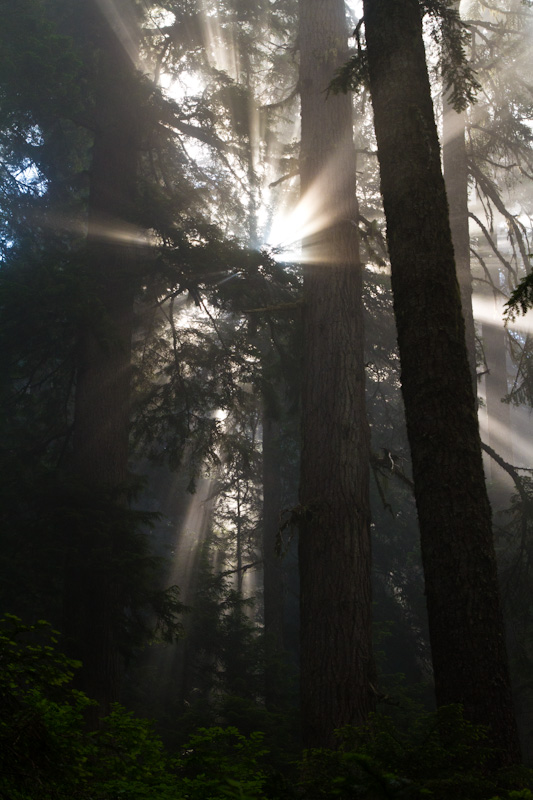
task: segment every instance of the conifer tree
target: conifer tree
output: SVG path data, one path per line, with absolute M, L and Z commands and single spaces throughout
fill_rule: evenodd
M 437 704 L 462 703 L 469 720 L 488 726 L 491 743 L 496 747 L 495 764 L 511 764 L 519 760 L 520 754 L 513 712 L 492 535 L 490 508 L 485 487 L 475 403 L 467 354 L 459 290 L 457 282 L 445 192 L 425 58 L 420 9 L 416 0 L 365 0 L 365 24 L 370 80 L 389 248 L 404 397 L 420 530 Z
M 301 126 L 300 169 L 302 203 L 317 204 L 318 230 L 303 241 L 304 360 L 302 382 L 302 439 L 299 526 L 302 727 L 306 746 L 334 746 L 334 729 L 363 721 L 375 705 L 371 687 L 374 672 L 371 636 L 370 533 L 368 486 L 369 437 L 365 411 L 365 377 L 363 347 L 362 274 L 357 238 L 358 214 L 355 193 L 355 165 L 351 99 L 345 95 L 326 99 L 325 91 L 333 74 L 347 56 L 347 28 L 343 0 L 301 1 L 299 7 Z
M 129 444 L 131 346 L 138 237 L 135 226 L 135 208 L 140 150 L 140 78 L 123 43 L 97 4 L 89 3 L 84 19 L 89 37 L 88 46 L 94 49 L 98 63 L 94 85 L 94 135 L 89 175 L 87 253 L 88 275 L 105 329 L 94 329 L 98 319 L 87 320 L 81 331 L 74 402 L 72 466 L 74 477 L 96 503 L 103 496 L 113 505 L 126 503 Z M 126 602 L 112 566 L 125 543 L 117 530 L 99 522 L 89 510 L 77 527 L 66 568 L 64 631 L 70 651 L 83 663 L 78 679 L 84 691 L 99 702 L 101 714 L 108 713 L 111 703 L 118 700 L 122 673 L 120 630 L 121 606 Z

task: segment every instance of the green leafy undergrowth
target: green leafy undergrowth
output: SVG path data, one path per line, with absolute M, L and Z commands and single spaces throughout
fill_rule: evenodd
M 52 798 L 75 797 L 78 789 L 88 778 L 87 763 L 92 751 L 92 744 L 83 732 L 83 714 L 92 701 L 70 686 L 74 671 L 79 665 L 56 650 L 57 635 L 46 621 L 40 621 L 33 625 L 25 625 L 16 617 L 7 614 L 0 622 L 0 796 L 16 800 L 37 797 L 41 800 Z
M 141 800 L 146 797 L 164 800 L 257 800 L 264 797 L 262 790 L 265 780 L 264 774 L 258 762 L 265 752 L 261 744 L 262 735 L 258 733 L 248 737 L 243 736 L 234 728 L 215 727 L 198 730 L 185 744 L 179 755 L 171 756 L 166 752 L 161 741 L 155 734 L 149 721 L 139 719 L 117 704 L 108 718 L 104 720 L 102 728 L 96 735 L 97 755 L 90 782 L 91 800 Z
M 168 753 L 148 720 L 140 719 L 117 704 L 95 732 L 86 731 L 84 713 L 93 702 L 70 685 L 78 663 L 69 659 L 57 650 L 57 634 L 44 620 L 29 626 L 16 617 L 8 615 L 0 620 L 0 800 L 167 800 L 262 800 L 265 777 L 261 763 L 266 753 L 262 744 L 262 734 L 254 733 L 246 738 L 233 727 L 201 729 L 191 736 L 176 756 Z
M 195 800 L 209 800 L 221 797 L 248 800 L 264 797 L 263 790 L 266 779 L 265 773 L 260 765 L 261 760 L 267 753 L 262 744 L 263 734 L 256 732 L 245 738 L 236 728 L 212 727 L 198 730 L 188 741 L 181 754 L 174 762 L 174 767 L 179 775 L 183 796 Z
M 533 787 L 533 771 L 520 767 L 509 770 L 495 770 L 491 768 L 492 754 L 484 729 L 471 723 L 464 718 L 461 706 L 440 707 L 435 713 L 419 715 L 412 723 L 407 732 L 399 730 L 390 718 L 377 714 L 371 716 L 367 725 L 356 728 L 349 727 L 339 731 L 339 749 L 306 751 L 301 766 L 301 784 L 306 800 L 321 800 L 328 798 L 375 800 L 382 798 L 396 798 L 400 800 L 503 800 L 533 800 L 530 791 Z
M 299 786 L 272 780 L 272 754 L 267 752 L 262 733 L 243 734 L 235 727 L 198 728 L 173 754 L 167 751 L 148 720 L 138 718 L 117 704 L 95 732 L 86 730 L 84 714 L 93 701 L 71 687 L 77 664 L 57 650 L 57 635 L 46 621 L 27 626 L 14 616 L 0 618 L 0 800 L 217 800 L 292 800 L 379 800 L 383 798 L 413 800 L 533 800 L 533 771 L 522 768 L 496 772 L 492 767 L 492 754 L 483 729 L 466 721 L 459 706 L 451 706 L 417 717 L 407 732 L 399 730 L 390 718 L 374 714 L 366 726 L 340 730 L 337 750 L 308 750 L 301 761 Z

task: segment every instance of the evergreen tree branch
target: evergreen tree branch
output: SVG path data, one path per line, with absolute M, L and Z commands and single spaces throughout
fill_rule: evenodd
M 510 298 L 506 304 L 506 308 L 504 316 L 506 324 L 515 319 L 518 313 L 525 314 L 533 307 L 533 273 L 529 273 L 518 285 L 512 292 Z
M 461 18 L 453 0 L 420 0 L 421 14 L 431 16 L 436 23 L 432 30 L 432 36 L 441 49 L 441 71 L 444 83 L 444 90 L 450 104 L 459 112 L 465 110 L 468 105 L 475 102 L 477 92 L 482 89 L 466 53 L 466 49 L 470 42 L 471 34 L 467 25 Z M 358 47 L 349 59 L 335 74 L 327 89 L 327 95 L 359 91 L 368 84 L 368 66 L 365 46 L 361 39 L 361 29 L 364 23 L 364 17 L 359 20 L 353 34 Z
M 474 70 L 466 54 L 466 49 L 470 43 L 471 35 L 469 28 L 460 16 L 454 0 L 421 0 L 422 13 L 434 19 L 435 24 L 432 30 L 432 37 L 441 48 L 441 70 L 444 86 L 444 92 L 449 102 L 457 112 L 464 111 L 468 105 L 475 102 L 477 92 L 481 89 Z
M 516 271 L 508 261 L 503 256 L 495 244 L 491 235 L 487 228 L 477 216 L 473 212 L 469 212 L 469 217 L 474 220 L 481 229 L 487 242 L 496 256 L 502 264 L 509 272 L 512 275 L 516 278 Z
M 529 508 L 532 504 L 532 500 L 525 489 L 522 479 L 518 472 L 516 467 L 510 464 L 506 461 L 490 446 L 482 442 L 482 449 L 512 478 L 518 493 L 523 503 L 525 508 Z
M 299 93 L 299 86 L 297 83 L 290 92 L 285 97 L 278 101 L 260 106 L 260 110 L 270 112 L 284 107 L 297 97 Z
M 522 231 L 514 215 L 511 214 L 506 207 L 496 187 L 483 173 L 479 168 L 473 159 L 469 159 L 468 164 L 470 172 L 478 185 L 485 195 L 494 205 L 497 210 L 506 218 L 516 237 L 517 242 L 523 261 L 524 267 L 529 270 L 529 262 L 528 255 Z M 516 270 L 512 270 L 516 278 Z

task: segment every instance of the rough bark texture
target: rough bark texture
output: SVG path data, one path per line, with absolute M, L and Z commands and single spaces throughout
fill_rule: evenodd
M 96 124 L 90 173 L 89 218 L 87 249 L 91 285 L 95 300 L 95 318 L 86 322 L 80 338 L 74 417 L 73 458 L 73 475 L 88 497 L 93 496 L 95 504 L 113 496 L 120 506 L 127 478 L 130 389 L 130 369 L 135 252 L 130 242 L 119 241 L 128 225 L 135 196 L 138 149 L 138 122 L 135 109 L 135 71 L 117 39 L 95 8 L 87 21 L 98 34 L 99 81 L 96 91 Z M 120 555 L 109 521 L 98 519 L 90 508 L 86 519 L 79 519 L 75 530 L 76 539 L 71 545 L 66 574 L 64 628 L 69 652 L 82 661 L 77 684 L 100 704 L 96 712 L 104 715 L 118 698 L 123 661 L 119 649 L 121 603 L 116 561 Z
M 304 241 L 304 366 L 302 396 L 302 439 L 299 554 L 301 591 L 301 684 L 303 737 L 305 746 L 334 746 L 334 729 L 346 724 L 362 722 L 373 707 L 372 680 L 370 553 L 368 482 L 369 437 L 365 412 L 362 299 L 362 272 L 358 250 L 351 98 L 344 96 L 326 98 L 325 91 L 335 71 L 346 59 L 347 37 L 344 0 L 300 0 L 300 78 L 302 131 L 300 164 L 302 203 L 314 207 L 311 223 L 319 223 L 320 230 Z
M 472 279 L 470 267 L 470 246 L 468 204 L 468 168 L 465 135 L 465 113 L 457 113 L 444 98 L 443 105 L 443 171 L 449 208 L 449 218 L 455 257 L 456 272 L 460 290 L 462 307 L 465 324 L 465 332 L 469 364 L 471 372 L 474 394 L 477 394 L 476 353 L 475 329 L 472 305 Z
M 491 740 L 501 751 L 495 763 L 511 763 L 519 760 L 519 746 L 513 714 L 493 546 L 490 509 L 485 488 L 475 401 L 466 350 L 464 326 L 448 219 L 448 210 L 424 51 L 418 0 L 365 0 L 365 24 L 373 106 L 392 271 L 392 284 L 402 370 L 402 382 L 420 528 L 437 704 L 462 703 L 469 720 L 489 726 Z

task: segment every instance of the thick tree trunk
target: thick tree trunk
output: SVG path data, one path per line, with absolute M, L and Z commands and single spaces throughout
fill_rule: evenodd
M 365 415 L 362 298 L 362 270 L 359 258 L 351 98 L 344 96 L 326 98 L 325 91 L 335 71 L 347 58 L 347 35 L 344 0 L 300 0 L 300 77 L 302 133 L 300 163 L 302 207 L 314 210 L 309 222 L 318 229 L 304 241 L 304 365 L 302 395 L 302 450 L 300 496 L 301 686 L 303 738 L 305 746 L 334 746 L 334 728 L 363 721 L 374 706 L 371 685 L 374 673 L 371 640 L 370 534 L 368 487 L 369 434 Z
M 96 89 L 96 125 L 90 174 L 89 219 L 87 247 L 90 291 L 94 292 L 95 318 L 86 321 L 80 339 L 74 416 L 73 475 L 92 503 L 75 527 L 76 540 L 72 542 L 66 567 L 64 628 L 69 652 L 83 662 L 78 678 L 78 685 L 99 703 L 98 714 L 107 714 L 111 703 L 118 699 L 122 669 L 120 646 L 120 620 L 123 612 L 119 579 L 117 533 L 108 520 L 94 513 L 94 508 L 103 502 L 124 504 L 127 475 L 130 389 L 130 368 L 134 278 L 136 257 L 133 244 L 127 241 L 136 189 L 136 176 L 139 145 L 134 69 L 119 43 L 97 12 L 90 20 L 99 32 L 99 83 Z
M 463 703 L 468 719 L 488 726 L 492 743 L 501 750 L 494 763 L 512 763 L 519 760 L 519 748 L 512 706 L 492 536 L 490 508 L 485 488 L 475 402 L 465 342 L 465 330 L 456 275 L 445 191 L 424 50 L 418 0 L 365 0 L 365 24 L 373 107 L 392 272 L 392 284 L 402 371 L 402 381 L 419 519 L 437 704 Z

